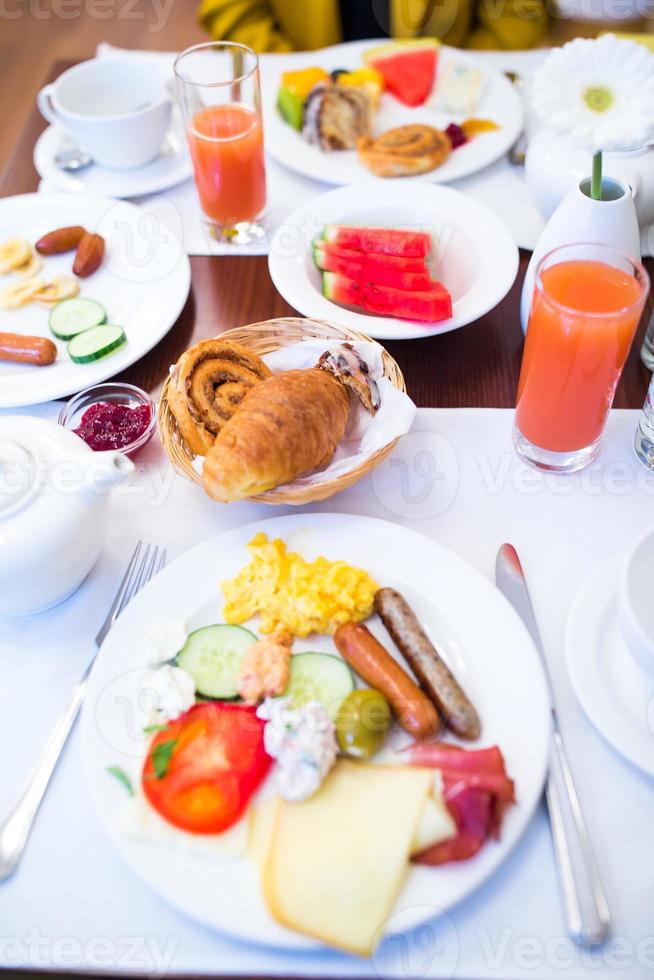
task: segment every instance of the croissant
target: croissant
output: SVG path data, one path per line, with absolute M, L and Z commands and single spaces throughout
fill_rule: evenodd
M 379 390 L 366 364 L 350 343 L 322 353 L 315 368 L 287 371 L 265 380 L 248 392 L 237 412 L 222 428 L 204 463 L 204 484 L 206 492 L 217 501 L 228 502 L 259 494 L 329 463 L 346 430 L 350 407 L 349 390 L 361 401 L 368 412 L 374 414 L 380 406 Z
M 191 450 L 198 455 L 205 455 L 211 448 L 220 429 L 235 412 L 249 390 L 264 379 L 271 376 L 271 372 L 262 360 L 243 346 L 217 338 L 199 342 L 182 355 L 172 371 L 168 395 L 169 406 L 178 424 L 181 434 Z

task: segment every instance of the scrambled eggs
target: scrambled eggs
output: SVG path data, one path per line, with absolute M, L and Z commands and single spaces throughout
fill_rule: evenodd
M 373 596 L 379 586 L 366 572 L 343 561 L 330 561 L 322 556 L 310 563 L 296 553 L 289 552 L 281 538 L 270 541 L 265 533 L 258 533 L 248 545 L 253 557 L 234 579 L 222 582 L 221 587 L 225 597 L 224 617 L 227 623 L 240 624 L 260 612 L 261 618 L 260 632 L 267 634 L 282 626 L 298 637 L 305 637 L 311 632 L 332 634 L 341 623 L 363 620 L 373 614 Z

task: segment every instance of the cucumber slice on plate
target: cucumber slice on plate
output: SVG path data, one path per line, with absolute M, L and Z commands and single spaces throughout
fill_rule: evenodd
M 100 303 L 91 299 L 76 297 L 60 301 L 52 310 L 49 317 L 49 327 L 54 336 L 63 340 L 68 340 L 80 333 L 95 326 L 105 323 L 107 318 L 106 312 Z
M 122 327 L 114 325 L 103 324 L 85 330 L 72 338 L 67 348 L 70 359 L 77 363 L 88 363 L 101 359 L 123 345 L 127 339 Z
M 242 660 L 246 651 L 257 639 L 255 635 L 243 627 L 225 624 L 219 624 L 201 628 L 190 634 L 184 646 L 175 659 L 177 666 L 187 671 L 195 681 L 197 694 L 210 699 L 230 700 L 238 696 L 237 684 Z
M 351 692 L 355 686 L 354 676 L 348 665 L 340 657 L 316 652 L 297 653 L 291 657 L 289 681 L 283 695 L 291 699 L 292 704 L 299 707 L 313 700 L 321 702 L 333 721 L 342 702 Z

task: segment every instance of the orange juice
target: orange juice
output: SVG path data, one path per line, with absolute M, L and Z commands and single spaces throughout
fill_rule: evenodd
M 266 201 L 266 187 L 262 125 L 258 113 L 241 104 L 224 104 L 201 109 L 192 116 L 188 139 L 201 206 L 206 216 L 222 226 L 255 220 L 263 211 Z
M 641 313 L 647 292 L 633 275 L 607 263 L 587 260 L 573 260 L 551 265 L 541 271 L 542 288 L 536 286 L 528 326 L 517 397 L 516 424 L 523 436 L 536 446 L 552 452 L 573 452 L 592 445 L 601 436 L 614 395 Z

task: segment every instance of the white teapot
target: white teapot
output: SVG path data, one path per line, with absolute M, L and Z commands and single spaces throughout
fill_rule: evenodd
M 592 151 L 578 145 L 571 139 L 546 128 L 541 128 L 530 136 L 525 162 L 525 178 L 532 197 L 538 209 L 547 221 L 568 192 L 590 173 Z M 605 176 L 623 181 L 631 187 L 641 228 L 654 221 L 654 145 L 635 150 L 608 152 L 603 153 L 603 169 Z
M 52 422 L 25 416 L 0 416 L 0 616 L 20 616 L 42 611 L 61 602 L 77 589 L 96 562 L 102 548 L 110 488 L 133 472 L 133 463 L 119 452 L 94 452 L 74 433 Z

